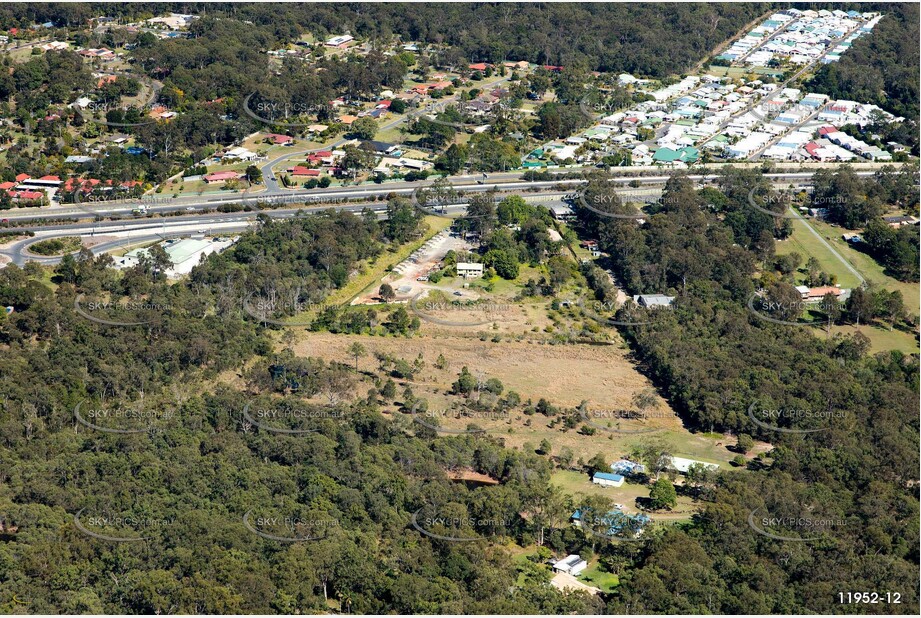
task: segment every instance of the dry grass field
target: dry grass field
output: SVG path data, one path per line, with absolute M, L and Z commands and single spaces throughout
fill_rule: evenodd
M 651 389 L 651 383 L 637 368 L 622 346 L 578 344 L 554 345 L 512 341 L 491 342 L 455 333 L 410 338 L 335 335 L 327 333 L 304 333 L 293 346 L 298 356 L 311 356 L 353 364 L 346 350 L 357 340 L 369 353 L 358 364 L 361 371 L 378 370 L 374 354 L 378 352 L 411 362 L 420 356 L 426 365 L 411 382 L 401 382 L 401 388 L 411 386 L 416 396 L 426 398 L 430 412 L 437 415 L 443 428 L 460 430 L 472 421 L 490 433 L 502 438 L 507 446 L 518 449 L 535 448 L 546 438 L 553 446 L 553 455 L 568 447 L 577 458 L 588 459 L 600 452 L 612 460 L 628 454 L 635 445 L 650 439 L 662 440 L 669 444 L 675 454 L 718 463 L 725 469 L 734 454 L 725 447 L 735 444 L 734 438 L 690 433 L 661 397 L 656 408 L 648 411 L 649 420 L 596 421 L 601 427 L 590 437 L 572 429 L 564 431 L 562 425 L 548 426 L 554 418 L 537 414 L 528 416 L 517 410 L 507 417 L 470 419 L 455 412 L 459 399 L 448 392 L 464 365 L 480 380 L 499 378 L 507 391 L 516 391 L 524 402 L 544 398 L 557 407 L 574 408 L 585 400 L 591 413 L 607 410 L 635 410 L 632 400 L 637 393 Z M 441 370 L 434 366 L 439 354 L 444 356 L 448 366 Z M 362 393 L 372 385 L 369 378 L 366 383 L 355 389 Z

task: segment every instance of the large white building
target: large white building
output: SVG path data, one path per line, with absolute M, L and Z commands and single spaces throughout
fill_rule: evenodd
M 172 266 L 166 274 L 171 277 L 190 273 L 193 268 L 200 263 L 202 257 L 213 253 L 222 251 L 232 245 L 238 239 L 234 238 L 188 238 L 184 239 L 169 239 L 160 244 L 169 256 Z M 140 248 L 130 251 L 120 258 L 116 258 L 116 266 L 120 268 L 130 268 L 139 263 L 140 259 L 148 253 L 147 248 Z
M 457 262 L 456 267 L 457 275 L 466 279 L 471 278 L 478 278 L 483 276 L 484 272 L 484 265 L 479 263 Z

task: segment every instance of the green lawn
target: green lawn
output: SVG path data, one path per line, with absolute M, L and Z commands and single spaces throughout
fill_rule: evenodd
M 615 503 L 623 504 L 625 513 L 635 514 L 639 512 L 636 506 L 636 498 L 649 496 L 650 486 L 627 482 L 621 487 L 605 487 L 591 483 L 588 475 L 578 472 L 567 470 L 555 470 L 551 476 L 551 483 L 562 489 L 564 493 L 574 496 L 579 495 L 591 496 L 596 495 L 609 498 Z M 648 513 L 654 521 L 672 522 L 678 520 L 687 520 L 698 507 L 691 498 L 684 496 L 679 496 L 677 505 L 672 512 Z
M 915 315 L 921 314 L 921 284 L 917 283 L 902 282 L 885 274 L 883 266 L 870 256 L 852 247 L 841 238 L 841 234 L 848 230 L 823 222 L 817 221 L 812 223 L 814 228 L 827 240 L 866 278 L 868 282 L 878 284 L 891 291 L 897 290 L 902 293 L 906 308 Z
M 513 280 L 507 280 L 497 276 L 487 281 L 483 279 L 470 282 L 470 288 L 484 291 L 488 285 L 492 285 L 492 294 L 499 295 L 512 296 L 516 295 L 529 279 L 539 280 L 540 276 L 547 273 L 540 268 L 532 267 L 526 264 L 521 264 L 519 268 L 519 274 L 517 278 Z
M 837 277 L 838 284 L 845 288 L 853 288 L 860 285 L 859 279 L 843 265 L 841 261 L 806 228 L 807 223 L 799 219 L 793 219 L 793 233 L 788 239 L 777 242 L 777 255 L 784 255 L 798 253 L 802 258 L 801 266 L 804 266 L 809 257 L 815 257 L 818 261 L 822 270 Z M 804 276 L 802 273 L 797 273 L 797 283 L 801 282 Z M 850 257 L 840 251 L 840 248 L 836 247 L 843 256 Z
M 888 328 L 879 326 L 867 326 L 863 325 L 859 327 L 853 326 L 833 326 L 831 330 L 831 336 L 840 333 L 849 335 L 859 331 L 870 339 L 871 353 L 889 350 L 897 350 L 909 354 L 918 354 L 921 350 L 916 336 L 906 332 L 897 330 L 890 331 Z
M 619 584 L 619 580 L 618 575 L 601 570 L 597 562 L 581 573 L 577 578 L 584 583 L 597 587 L 606 593 L 612 592 Z
M 871 257 L 848 244 L 841 236 L 847 230 L 825 222 L 810 219 L 809 223 L 825 240 L 865 278 L 868 284 L 878 286 L 891 291 L 901 291 L 907 311 L 917 316 L 921 310 L 921 284 L 902 282 L 885 274 L 883 267 Z M 858 279 L 804 226 L 808 224 L 801 220 L 793 220 L 794 232 L 789 239 L 777 242 L 777 255 L 784 255 L 795 252 L 803 256 L 802 265 L 810 257 L 816 257 L 823 270 L 838 277 L 838 282 L 842 287 L 851 288 L 859 285 Z M 852 334 L 858 330 L 870 339 L 872 352 L 898 350 L 908 353 L 916 353 L 920 351 L 916 334 L 898 330 L 890 330 L 884 326 L 863 326 L 859 328 L 852 326 L 834 327 L 831 331 L 832 335 L 839 333 Z M 825 330 L 816 329 L 816 336 L 826 337 Z M 804 276 L 801 272 L 797 276 L 797 282 L 801 282 Z
M 375 140 L 391 143 L 401 143 L 408 135 L 412 141 L 412 139 L 418 139 L 422 135 L 405 134 L 400 131 L 400 129 L 403 125 L 401 124 L 378 132 L 375 136 Z M 387 119 L 387 123 L 392 122 L 393 119 Z M 399 118 L 402 116 L 398 115 L 394 118 Z

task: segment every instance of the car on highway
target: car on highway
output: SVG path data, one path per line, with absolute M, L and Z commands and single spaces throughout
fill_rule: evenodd
M 188 212 L 195 212 L 196 210 L 196 208 L 192 206 L 185 208 L 185 211 Z

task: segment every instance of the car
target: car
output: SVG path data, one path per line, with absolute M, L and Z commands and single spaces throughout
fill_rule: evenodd
M 188 212 L 192 212 L 196 211 L 196 208 L 192 206 L 190 206 L 184 209 Z
M 462 296 L 462 293 L 458 291 L 455 291 L 454 294 L 456 296 Z

